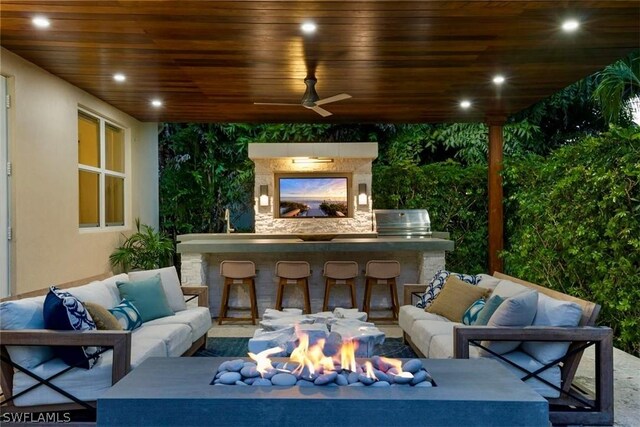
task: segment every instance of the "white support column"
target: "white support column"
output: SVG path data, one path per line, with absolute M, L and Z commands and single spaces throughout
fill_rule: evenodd
M 419 258 L 419 275 L 418 282 L 421 284 L 427 284 L 438 270 L 445 268 L 445 251 L 434 251 L 432 252 L 423 252 L 418 254 Z
M 201 285 L 208 286 L 207 280 L 208 266 L 207 255 L 199 253 L 189 253 L 185 254 L 181 254 L 181 283 L 184 285 Z

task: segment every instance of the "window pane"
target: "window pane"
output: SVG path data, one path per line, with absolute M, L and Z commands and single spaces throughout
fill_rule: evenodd
M 105 206 L 106 226 L 124 225 L 124 179 L 110 176 L 105 176 L 105 183 L 106 197 Z
M 81 227 L 95 227 L 99 226 L 99 196 L 100 192 L 99 185 L 99 174 L 81 170 L 79 172 L 79 221 Z
M 100 127 L 98 119 L 79 113 L 78 116 L 78 163 L 89 166 L 100 167 L 100 146 L 99 131 Z
M 116 127 L 106 124 L 106 169 L 124 173 L 124 131 Z

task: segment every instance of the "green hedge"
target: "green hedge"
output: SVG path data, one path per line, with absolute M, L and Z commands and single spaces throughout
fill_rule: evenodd
M 464 167 L 456 162 L 446 162 L 419 166 L 410 164 L 390 166 L 374 166 L 373 179 L 374 208 L 385 209 L 404 209 L 426 208 L 430 215 L 432 231 L 448 231 L 456 245 L 454 251 L 447 254 L 446 262 L 449 269 L 462 272 L 477 273 L 485 272 L 487 268 L 487 194 L 486 190 L 487 172 L 486 166 L 478 165 Z
M 509 163 L 505 170 L 505 186 L 507 194 L 507 249 L 504 254 L 507 272 L 532 282 L 545 283 L 558 290 L 598 303 L 603 307 L 598 322 L 615 330 L 615 345 L 636 355 L 640 354 L 640 136 L 637 128 L 623 130 L 614 130 L 599 137 L 589 137 L 577 144 L 559 149 L 547 158 L 533 157 Z

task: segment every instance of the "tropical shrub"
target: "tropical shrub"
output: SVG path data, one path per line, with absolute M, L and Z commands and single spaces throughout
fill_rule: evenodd
M 373 173 L 373 203 L 375 209 L 427 209 L 430 215 L 432 231 L 449 231 L 451 239 L 455 242 L 455 251 L 446 254 L 447 267 L 452 270 L 468 273 L 481 273 L 487 271 L 487 192 L 486 188 L 487 168 L 482 165 L 463 166 L 452 161 L 419 166 L 409 164 L 389 166 L 375 166 Z
M 616 347 L 640 355 L 640 130 L 634 127 L 625 130 L 615 129 L 599 137 L 587 137 L 581 143 L 559 149 L 547 158 L 533 156 L 508 164 L 504 173 L 507 198 L 507 248 L 504 254 L 507 272 L 532 282 L 543 283 L 563 292 L 596 302 L 602 306 L 599 323 L 613 327 Z
M 124 239 L 122 245 L 114 250 L 109 259 L 112 266 L 120 271 L 127 272 L 133 269 L 149 270 L 169 266 L 171 262 L 174 251 L 173 241 L 161 232 L 156 231 L 150 226 L 145 224 L 141 224 L 139 219 L 136 219 L 136 232 L 128 237 L 123 235 Z

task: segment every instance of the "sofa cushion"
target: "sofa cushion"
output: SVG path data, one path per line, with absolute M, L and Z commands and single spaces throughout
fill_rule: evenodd
M 142 320 L 139 312 L 135 306 L 130 302 L 125 299 L 123 299 L 120 304 L 108 310 L 117 320 L 120 324 L 124 330 L 132 331 L 138 328 L 142 325 Z
M 416 320 L 413 325 L 410 335 L 413 342 L 424 355 L 428 358 L 450 358 L 453 356 L 452 349 L 452 343 L 446 355 L 442 352 L 432 347 L 434 340 L 438 337 L 442 337 L 448 342 L 453 342 L 453 330 L 454 326 L 462 324 L 454 322 L 431 320 Z
M 186 310 L 175 313 L 175 315 L 156 319 L 145 323 L 145 326 L 153 325 L 184 324 L 190 326 L 190 334 L 192 343 L 206 334 L 211 327 L 212 324 L 210 310 L 206 307 L 191 307 Z M 417 309 L 423 312 L 424 314 L 424 310 Z
M 479 274 L 475 276 L 477 281 L 477 286 L 489 289 L 492 291 L 495 289 L 501 280 L 493 276 L 485 274 Z
M 421 296 L 421 300 L 415 305 L 420 308 L 428 308 L 436 298 L 443 288 L 448 277 L 452 275 L 465 282 L 473 285 L 477 284 L 478 280 L 476 276 L 451 272 L 444 270 L 439 270 L 430 281 L 426 288 L 425 293 Z
M 43 316 L 46 329 L 51 329 L 65 331 L 87 331 L 96 330 L 96 326 L 91 317 L 82 304 L 77 298 L 68 292 L 60 290 L 53 285 L 46 296 L 43 308 Z M 54 354 L 70 366 L 75 366 L 86 369 L 90 369 L 95 363 L 97 359 L 98 348 L 91 346 L 54 346 L 53 349 Z
M 475 325 L 480 326 L 485 326 L 493 314 L 504 301 L 505 299 L 498 295 L 494 295 L 486 302 L 484 307 L 478 315 L 476 319 Z
M 534 372 L 544 366 L 529 355 L 521 351 L 514 351 L 507 354 L 501 355 L 505 358 L 530 372 Z M 535 378 L 529 378 L 524 382 L 530 386 L 537 392 L 544 397 L 555 398 L 559 397 L 560 392 L 554 389 L 548 385 Z M 561 370 L 557 365 L 540 373 L 539 376 L 555 386 L 560 387 L 561 381 Z M 519 378 L 521 379 L 527 375 L 525 372 L 511 365 L 507 362 L 495 358 L 502 364 Z
M 462 319 L 462 323 L 466 325 L 473 325 L 476 323 L 478 316 L 485 306 L 486 302 L 484 298 L 480 298 L 473 303 L 464 313 Z
M 160 274 L 160 277 L 169 305 L 174 312 L 178 312 L 186 309 L 187 307 L 175 266 L 168 267 L 159 269 L 143 271 L 130 272 L 129 276 L 132 281 L 138 281 L 152 277 L 156 274 Z
M 123 326 L 119 322 L 106 308 L 98 304 L 90 302 L 85 302 L 84 305 L 87 310 L 91 316 L 98 330 L 123 330 Z
M 429 351 L 429 358 L 436 359 L 442 359 L 453 358 L 453 335 L 450 336 L 446 335 L 436 335 L 431 339 Z M 474 358 L 481 357 L 480 352 L 478 348 L 474 346 L 469 346 L 469 357 Z
M 438 297 L 425 311 L 437 314 L 445 317 L 454 322 L 462 322 L 462 318 L 466 310 L 477 300 L 485 296 L 489 290 L 466 283 L 454 276 L 450 276 L 447 280 L 445 286 L 440 293 Z
M 502 279 L 493 290 L 492 295 L 498 295 L 504 298 L 508 298 L 531 290 L 531 288 L 527 287 L 505 279 Z
M 449 320 L 441 316 L 431 313 L 426 312 L 423 308 L 411 305 L 400 306 L 398 322 L 403 331 L 407 333 L 410 333 L 414 322 L 417 320 L 429 320 L 442 321 L 449 322 Z
M 44 296 L 29 298 L 12 301 L 8 301 L 0 303 L 0 329 L 12 330 L 29 329 L 45 329 L 45 324 L 43 314 Z M 7 346 L 7 350 L 12 361 L 26 368 L 31 368 L 47 361 L 54 357 L 53 349 L 49 346 Z
M 537 311 L 533 321 L 532 326 L 576 327 L 579 323 L 582 315 L 582 308 L 574 302 L 557 300 L 541 293 L 538 297 Z M 566 342 L 523 342 L 522 349 L 527 353 L 543 364 L 548 364 L 560 358 L 565 355 L 569 347 L 570 343 Z
M 136 308 L 140 314 L 143 322 L 146 322 L 161 317 L 170 316 L 174 314 L 168 303 L 164 289 L 161 283 L 160 275 L 157 274 L 151 277 L 137 281 L 125 282 L 117 282 L 118 289 L 122 298 L 131 302 Z
M 528 290 L 527 292 L 521 293 L 506 299 L 498 308 L 490 318 L 487 326 L 494 327 L 525 327 L 531 325 L 536 314 L 538 297 L 538 292 L 533 290 Z M 520 341 L 483 341 L 482 345 L 499 354 L 503 354 L 514 350 L 520 345 Z
M 100 281 L 95 281 L 85 285 L 70 288 L 66 290 L 83 302 L 90 302 L 98 304 L 108 309 L 117 305 L 120 300 L 119 294 L 115 282 L 116 280 L 123 281 L 127 281 L 128 277 L 125 273 L 117 276 L 113 276 L 107 279 Z
M 104 352 L 91 370 L 78 369 L 76 368 L 52 380 L 53 385 L 58 386 L 84 401 L 95 401 L 111 387 L 111 378 L 113 355 L 113 350 Z M 131 366 L 133 370 L 148 357 L 166 357 L 166 347 L 163 341 L 159 339 L 132 339 L 131 348 Z M 46 386 L 42 385 L 15 400 L 16 406 L 24 406 L 50 404 L 70 403 L 72 401 Z M 57 358 L 35 367 L 32 371 L 36 374 L 45 378 L 55 374 L 68 366 L 61 360 Z M 15 372 L 13 393 L 16 394 L 32 386 L 37 383 L 34 379 L 21 372 Z
M 181 324 L 176 324 L 154 325 L 143 324 L 142 327 L 133 332 L 132 340 L 145 339 L 159 339 L 163 341 L 165 348 L 165 352 L 164 356 L 173 357 L 180 357 L 186 350 L 190 348 L 192 343 L 191 338 L 191 330 L 187 325 Z

